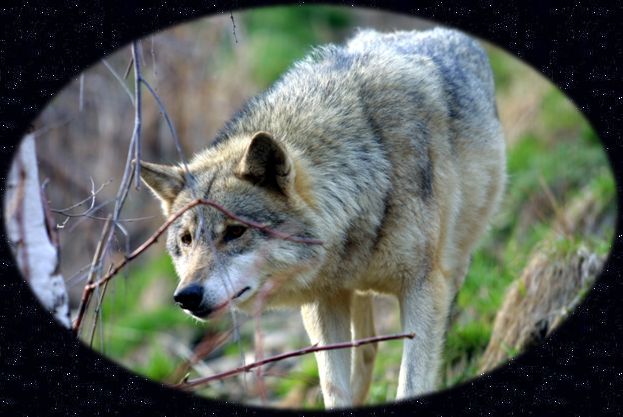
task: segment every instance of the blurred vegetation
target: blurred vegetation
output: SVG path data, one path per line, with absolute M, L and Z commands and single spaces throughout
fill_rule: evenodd
M 500 211 L 473 258 L 466 281 L 457 298 L 445 349 L 441 386 L 448 387 L 476 376 L 478 359 L 488 343 L 494 318 L 508 286 L 521 272 L 531 254 L 546 236 L 556 235 L 561 246 L 572 245 L 579 240 L 598 253 L 607 254 L 612 236 L 613 225 L 598 234 L 589 236 L 559 236 L 552 226 L 557 216 L 555 205 L 564 207 L 589 189 L 593 191 L 613 215 L 615 187 L 605 155 L 594 131 L 569 100 L 554 86 L 537 78 L 537 82 L 521 83 L 533 71 L 494 46 L 487 46 L 497 85 L 500 110 L 515 108 L 530 97 L 535 116 L 515 130 L 508 142 L 508 182 L 506 196 Z M 171 300 L 176 278 L 168 256 L 163 252 L 144 263 L 132 265 L 125 278 L 119 277 L 105 298 L 100 321 L 103 325 L 102 333 L 96 332 L 93 346 L 133 370 L 155 380 L 169 382 L 176 369 L 207 331 L 222 331 L 233 324 L 230 317 L 200 326 L 180 311 Z M 228 38 L 221 39 L 216 52 L 219 72 L 233 71 L 238 62 L 235 49 L 243 46 L 248 53 L 248 71 L 257 90 L 265 89 L 294 61 L 304 56 L 313 45 L 340 40 L 352 33 L 354 27 L 374 21 L 346 8 L 303 6 L 253 10 L 235 15 L 239 44 Z M 301 393 L 292 406 L 320 408 L 322 403 L 317 386 L 317 373 L 314 357 L 310 355 L 296 360 L 283 376 L 266 376 L 270 402 L 275 404 L 296 392 Z M 388 342 L 380 345 L 368 404 L 383 403 L 394 399 L 402 347 L 401 342 Z M 215 358 L 229 358 L 234 365 L 240 362 L 240 351 L 253 352 L 253 325 L 241 326 L 241 341 L 227 343 L 209 356 L 203 363 L 213 367 Z M 200 393 L 223 399 L 231 390 L 228 385 L 216 383 Z M 299 332 L 291 337 L 290 346 L 283 346 L 283 351 L 307 345 L 307 339 Z M 393 324 L 378 333 L 398 331 L 398 310 L 394 309 Z M 186 354 L 179 349 L 180 341 L 189 341 Z M 194 25 L 210 25 L 210 19 L 206 21 Z
M 263 8 L 254 10 L 244 14 L 241 20 L 247 31 L 249 45 L 252 76 L 257 85 L 262 89 L 266 88 L 276 80 L 293 62 L 302 58 L 311 50 L 310 46 L 331 42 L 343 37 L 352 28 L 353 18 L 347 9 L 330 7 L 306 6 L 293 7 Z

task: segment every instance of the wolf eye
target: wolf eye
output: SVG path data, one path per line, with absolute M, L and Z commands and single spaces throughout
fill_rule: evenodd
M 243 235 L 244 233 L 247 229 L 248 228 L 242 225 L 231 225 L 226 228 L 224 233 L 223 240 L 224 242 L 228 242 L 236 239 Z
M 181 243 L 185 246 L 187 246 L 191 244 L 192 242 L 192 236 L 190 232 L 189 231 L 185 231 L 180 238 Z

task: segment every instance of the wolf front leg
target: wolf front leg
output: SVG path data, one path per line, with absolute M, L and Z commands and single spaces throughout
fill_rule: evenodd
M 301 311 L 305 328 L 312 343 L 317 343 L 321 346 L 335 343 L 346 342 L 350 340 L 350 315 L 351 293 L 344 293 L 337 296 L 327 297 L 302 306 Z M 315 352 L 318 367 L 320 383 L 326 408 L 347 407 L 352 406 L 352 396 L 350 384 L 351 349 L 338 349 Z
M 351 383 L 353 399 L 353 406 L 361 405 L 365 402 L 370 386 L 375 359 L 377 351 L 377 343 L 370 343 L 353 349 L 351 365 Z M 373 295 L 369 294 L 355 294 L 353 296 L 351 310 L 351 324 L 352 340 L 357 340 L 376 336 L 374 321 L 373 308 Z
M 445 276 L 438 271 L 433 271 L 427 277 L 422 277 L 421 281 L 405 281 L 405 288 L 399 298 L 403 331 L 415 333 L 415 338 L 411 340 L 405 340 L 399 376 L 397 400 L 408 398 L 429 392 L 435 389 L 439 368 L 440 360 L 451 301 L 451 295 L 450 286 Z

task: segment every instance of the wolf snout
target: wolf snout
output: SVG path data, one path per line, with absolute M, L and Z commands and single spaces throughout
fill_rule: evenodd
M 191 284 L 187 286 L 180 289 L 175 292 L 173 298 L 177 305 L 184 309 L 192 311 L 196 311 L 200 309 L 201 304 L 203 300 L 204 291 L 202 286 L 198 284 Z

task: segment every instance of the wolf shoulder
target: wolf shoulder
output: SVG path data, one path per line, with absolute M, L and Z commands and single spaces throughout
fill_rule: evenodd
M 473 38 L 457 30 L 441 28 L 436 28 L 431 30 L 421 31 L 398 31 L 390 33 L 382 33 L 369 29 L 360 30 L 346 45 L 348 52 L 352 53 L 374 55 L 382 51 L 390 50 L 394 54 L 407 58 L 424 57 L 429 58 L 440 72 L 444 81 L 465 81 L 466 77 L 475 77 L 474 82 L 480 82 L 482 87 L 487 89 L 488 93 L 493 94 L 493 77 L 489 61 L 486 53 L 480 44 Z
M 463 33 L 453 30 L 439 28 L 425 31 L 403 31 L 383 33 L 368 29 L 361 30 L 343 45 L 328 45 L 317 48 L 304 59 L 294 64 L 271 88 L 248 102 L 218 135 L 216 143 L 241 131 L 268 130 L 294 141 L 310 141 L 309 132 L 322 131 L 322 136 L 341 138 L 366 136 L 365 131 L 371 128 L 386 139 L 391 139 L 391 132 L 428 130 L 431 120 L 437 126 L 445 125 L 452 130 L 477 130 L 483 123 L 496 129 L 497 121 L 493 77 L 487 55 L 478 42 Z

